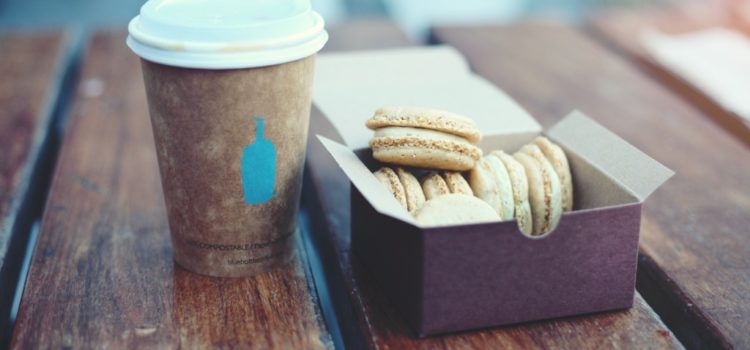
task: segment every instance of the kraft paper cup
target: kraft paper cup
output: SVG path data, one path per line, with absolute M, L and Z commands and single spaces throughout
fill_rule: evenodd
M 293 253 L 311 102 L 314 56 L 327 40 L 322 18 L 310 9 L 309 1 L 202 1 L 198 0 L 152 1 L 144 5 L 139 16 L 130 21 L 127 44 L 142 58 L 143 74 L 167 209 L 175 261 L 188 270 L 212 276 L 247 276 L 270 269 L 287 261 Z

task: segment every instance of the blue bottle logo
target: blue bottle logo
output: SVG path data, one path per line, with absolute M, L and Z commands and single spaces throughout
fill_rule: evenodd
M 256 136 L 254 141 L 244 149 L 241 164 L 242 181 L 245 203 L 252 205 L 265 203 L 271 200 L 274 194 L 276 169 L 276 149 L 273 143 L 264 137 L 264 126 L 265 118 L 261 117 L 255 117 L 256 127 Z

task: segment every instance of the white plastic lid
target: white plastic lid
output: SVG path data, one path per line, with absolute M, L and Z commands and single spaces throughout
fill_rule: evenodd
M 324 28 L 324 21 L 320 15 L 312 10 L 309 0 L 150 0 L 140 9 L 140 15 L 130 20 L 127 44 L 137 55 L 147 60 L 167 65 L 191 68 L 222 69 L 259 67 L 289 62 L 309 56 L 319 51 L 327 41 L 328 35 Z

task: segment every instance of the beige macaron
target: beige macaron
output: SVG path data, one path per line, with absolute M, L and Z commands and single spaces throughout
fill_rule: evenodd
M 541 235 L 550 231 L 554 228 L 559 221 L 562 211 L 561 193 L 559 179 L 549 163 L 543 155 L 539 156 L 541 152 L 538 148 L 533 149 L 534 145 L 526 145 L 518 152 L 514 156 L 517 161 L 522 164 L 526 173 L 529 187 L 529 196 L 533 217 L 533 235 Z
M 388 188 L 388 189 L 399 202 L 408 210 L 408 207 L 406 199 L 406 193 L 404 188 L 398 176 L 394 170 L 388 167 L 383 167 L 373 173 L 376 178 Z
M 398 167 L 400 168 L 396 168 L 396 173 L 404 189 L 407 208 L 410 213 L 413 213 L 423 205 L 426 200 L 421 185 L 414 175 L 405 169 Z
M 470 142 L 475 144 L 479 142 L 481 138 L 481 134 L 473 120 L 467 117 L 458 114 L 431 108 L 404 106 L 399 107 L 382 107 L 376 110 L 374 114 L 366 123 L 367 128 L 374 130 L 384 127 L 393 126 L 411 127 L 428 129 L 447 133 L 460 136 Z
M 374 136 L 369 143 L 375 159 L 386 163 L 425 168 L 462 171 L 472 168 L 477 160 L 481 157 L 483 151 L 461 137 L 437 131 L 408 127 L 385 127 L 376 130 Z
M 522 233 L 528 235 L 532 235 L 532 213 L 528 198 L 528 182 L 524 168 L 517 160 L 500 150 L 491 152 L 491 155 L 500 159 L 505 166 L 510 180 L 514 204 L 514 216 Z
M 541 136 L 534 139 L 533 143 L 538 146 L 545 156 L 549 161 L 560 179 L 562 192 L 563 211 L 571 211 L 573 207 L 573 193 L 572 176 L 567 158 L 562 148 L 555 144 L 545 137 Z
M 544 233 L 548 232 L 554 229 L 558 223 L 562 215 L 562 187 L 559 177 L 551 164 L 544 155 L 540 148 L 534 144 L 527 144 L 521 148 L 520 152 L 523 152 L 529 155 L 533 158 L 540 164 L 544 181 L 545 199 L 549 193 L 550 199 L 549 205 L 550 213 L 549 226 L 543 230 Z
M 500 196 L 500 190 L 492 167 L 486 158 L 481 158 L 473 169 L 469 173 L 469 184 L 475 196 L 483 200 L 498 213 L 502 212 L 502 204 Z
M 373 152 L 373 157 L 382 162 L 407 166 L 436 169 L 462 171 L 471 169 L 482 154 L 481 149 L 473 145 L 482 137 L 472 119 L 442 111 L 415 107 L 385 107 L 377 110 L 374 116 L 367 121 L 366 126 L 375 131 L 369 145 Z
M 415 217 L 419 224 L 426 227 L 435 226 L 444 226 L 487 222 L 500 221 L 496 211 L 483 201 L 473 196 L 462 194 L 447 194 L 427 201 L 416 214 Z
M 497 185 L 498 183 L 499 196 L 501 204 L 499 214 L 503 220 L 511 220 L 514 216 L 514 201 L 511 184 L 508 172 L 504 164 L 498 157 L 491 154 L 485 157 L 484 157 L 492 169 L 496 179 Z
M 430 200 L 437 197 L 451 193 L 445 180 L 436 172 L 432 171 L 426 175 L 422 179 L 421 186 L 426 200 Z
M 473 192 L 469 184 L 460 172 L 443 171 L 442 175 L 446 183 L 450 193 L 456 193 L 460 194 L 473 195 Z

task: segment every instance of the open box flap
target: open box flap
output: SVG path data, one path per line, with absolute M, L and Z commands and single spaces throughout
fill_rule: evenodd
M 572 151 L 616 182 L 642 202 L 654 191 L 672 176 L 674 172 L 631 145 L 587 116 L 579 111 L 573 111 L 545 133 L 552 139 L 567 149 Z
M 465 115 L 473 119 L 485 136 L 524 133 L 539 133 L 542 127 L 519 105 L 490 82 L 471 73 L 465 60 L 455 49 L 448 47 L 386 50 L 352 53 L 322 54 L 318 56 L 313 97 L 315 104 L 342 136 L 347 146 L 354 150 L 366 148 L 373 132 L 365 127 L 365 122 L 377 108 L 385 106 L 421 106 L 441 109 Z
M 384 79 L 395 79 L 413 76 L 423 79 L 432 79 L 437 80 L 454 77 L 461 77 L 469 74 L 470 68 L 465 58 L 455 49 L 449 46 L 431 46 L 429 47 L 418 47 L 325 53 L 318 54 L 316 61 L 316 76 L 315 83 L 321 82 L 320 78 L 337 77 L 349 79 L 353 76 L 360 82 L 365 82 Z M 450 71 L 441 71 L 440 67 L 450 67 Z
M 384 186 L 349 148 L 336 142 L 319 135 L 316 136 L 335 160 L 354 185 L 373 207 L 377 212 L 414 225 L 418 225 L 413 218 L 408 212 L 393 196 Z

